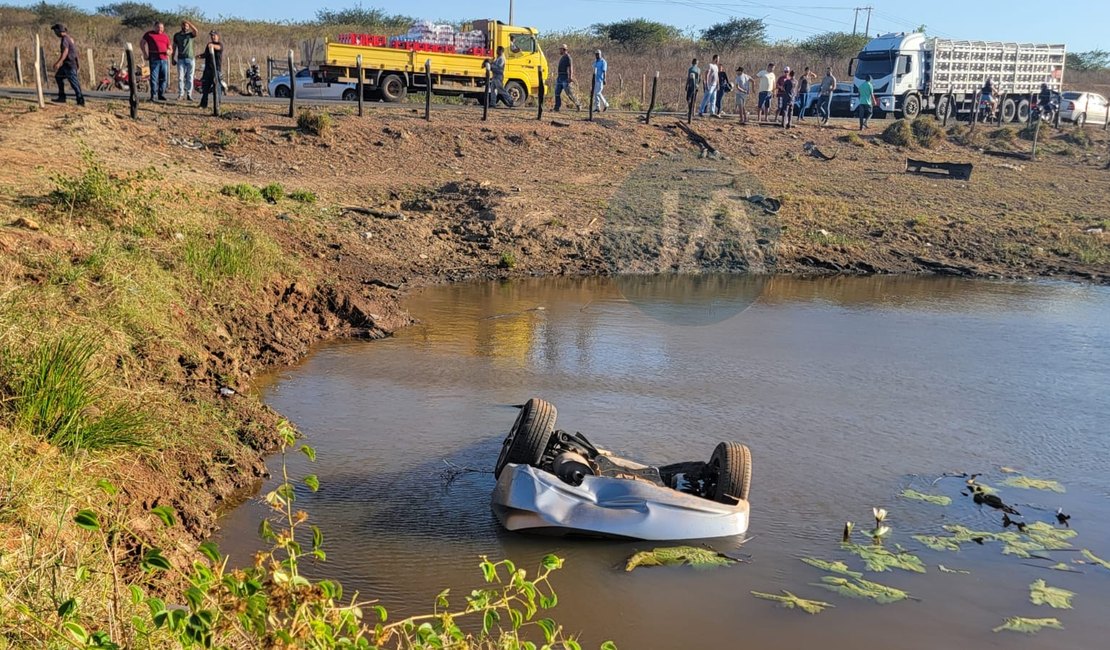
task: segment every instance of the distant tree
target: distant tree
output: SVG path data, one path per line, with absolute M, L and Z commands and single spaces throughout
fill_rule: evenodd
M 856 55 L 869 41 L 870 37 L 865 34 L 853 34 L 845 32 L 827 32 L 812 36 L 798 44 L 801 50 L 825 59 L 841 59 Z
M 119 18 L 122 25 L 130 27 L 149 27 L 155 22 L 162 22 L 166 24 L 178 22 L 179 15 L 162 11 L 147 3 L 131 2 L 120 2 L 97 7 L 97 13 L 108 16 Z
M 414 22 L 414 18 L 399 14 L 390 14 L 381 9 L 373 8 L 365 8 L 360 5 L 338 10 L 324 9 L 318 10 L 316 14 L 316 23 L 320 25 L 351 25 L 358 26 L 372 30 L 393 30 L 407 28 Z
M 1093 50 L 1085 52 L 1069 52 L 1066 56 L 1066 66 L 1072 70 L 1089 71 L 1094 71 L 1110 69 L 1110 52 L 1102 50 Z
M 87 14 L 75 6 L 66 2 L 54 3 L 40 2 L 28 8 L 35 14 L 38 23 L 48 25 L 61 22 L 62 23 L 72 22 L 75 18 L 86 16 Z
M 615 42 L 632 46 L 641 46 L 658 45 L 679 38 L 681 34 L 677 28 L 661 23 L 640 19 L 636 19 L 604 24 L 598 24 L 591 27 L 595 34 Z
M 927 32 L 927 25 L 923 23 L 918 26 L 914 31 L 916 33 L 921 33 L 923 34 Z
M 714 25 L 702 32 L 703 39 L 717 46 L 734 48 L 749 47 L 758 47 L 766 44 L 766 25 L 762 19 L 746 18 L 734 18 L 728 21 Z

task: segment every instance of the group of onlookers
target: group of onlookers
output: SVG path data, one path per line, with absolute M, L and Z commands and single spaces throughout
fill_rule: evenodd
M 164 101 L 169 79 L 169 64 L 176 65 L 178 74 L 178 100 L 192 101 L 196 60 L 195 40 L 198 34 L 196 27 L 188 20 L 182 20 L 181 29 L 171 37 L 166 33 L 163 22 L 156 22 L 151 30 L 145 33 L 140 42 L 140 49 L 150 69 L 150 101 Z M 84 97 L 79 80 L 80 59 L 77 46 L 64 24 L 57 23 L 50 28 L 60 40 L 60 55 L 53 67 L 58 88 L 58 96 L 51 101 L 64 104 L 67 100 L 65 88 L 66 81 L 71 85 L 77 105 L 85 105 Z M 205 66 L 202 78 L 200 107 L 206 107 L 208 95 L 214 91 L 222 67 L 223 49 L 219 33 L 212 29 L 204 52 Z

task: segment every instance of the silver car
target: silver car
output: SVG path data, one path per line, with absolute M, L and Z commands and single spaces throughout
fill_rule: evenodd
M 1108 111 L 1108 102 L 1106 98 L 1096 93 L 1071 91 L 1062 93 L 1062 100 L 1060 110 L 1060 121 L 1069 121 L 1081 126 L 1089 122 L 1095 124 L 1102 125 L 1106 123 Z
M 649 540 L 697 539 L 741 535 L 748 529 L 751 456 L 747 446 L 730 441 L 718 444 L 709 461 L 691 461 L 656 467 L 617 457 L 595 446 L 581 434 L 555 430 L 556 408 L 542 399 L 533 398 L 524 404 L 505 441 L 495 467 L 496 484 L 491 499 L 492 510 L 507 530 Z
M 307 68 L 303 68 L 295 74 L 297 99 L 325 99 L 351 101 L 357 101 L 357 84 L 351 83 L 334 83 L 323 80 Z M 290 93 L 289 75 L 276 76 L 268 84 L 269 95 L 273 97 L 289 97 Z

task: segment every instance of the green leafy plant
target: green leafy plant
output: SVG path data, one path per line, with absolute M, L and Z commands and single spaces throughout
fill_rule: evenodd
M 277 203 L 284 198 L 285 194 L 284 188 L 280 183 L 273 182 L 261 188 L 260 193 L 261 197 L 270 203 Z
M 333 121 L 330 115 L 325 112 L 318 112 L 308 109 L 303 109 L 298 113 L 297 120 L 297 127 L 301 132 L 323 137 L 328 136 L 331 132 L 333 125 Z
M 236 184 L 223 186 L 219 192 L 223 195 L 233 197 L 248 203 L 257 203 L 262 201 L 263 196 L 259 189 L 252 185 L 245 183 L 240 183 Z
M 1048 586 L 1043 579 L 1037 579 L 1030 586 L 1030 601 L 1036 605 L 1047 605 L 1053 608 L 1062 609 L 1072 609 L 1071 600 L 1075 593 L 1061 588 Z
M 818 586 L 848 597 L 873 600 L 880 604 L 887 604 L 911 598 L 907 592 L 899 589 L 859 578 L 851 579 L 835 576 L 823 576 L 820 583 L 814 583 L 814 586 Z
M 511 269 L 515 267 L 517 262 L 515 255 L 512 251 L 503 251 L 500 256 L 498 266 L 505 269 Z
M 1066 491 L 1063 485 L 1054 480 L 1040 479 L 1036 479 L 1023 476 L 1017 476 L 1006 479 L 1002 484 L 1011 487 L 1026 489 L 1032 489 L 1065 493 Z
M 788 591 L 783 590 L 783 595 L 773 594 L 755 591 L 749 592 L 755 597 L 780 603 L 784 607 L 790 609 L 799 609 L 810 614 L 817 614 L 834 605 L 821 601 L 804 599 L 799 597 Z
M 800 559 L 806 563 L 821 570 L 855 578 L 862 578 L 863 574 L 859 572 L 851 571 L 843 561 L 828 561 L 810 557 L 804 557 Z
M 193 236 L 186 242 L 184 258 L 186 263 L 200 281 L 209 286 L 224 279 L 233 278 L 245 279 L 251 282 L 259 281 L 269 266 L 275 245 L 266 238 L 245 230 L 228 229 L 219 231 L 211 236 Z
M 1059 620 L 1055 618 L 1041 618 L 1037 619 L 1021 617 L 1010 617 L 1005 619 L 1002 625 L 993 628 L 993 632 L 1010 631 L 1028 634 L 1033 634 L 1045 628 L 1059 629 L 1063 629 L 1063 626 Z
M 735 564 L 736 560 L 711 549 L 691 546 L 678 546 L 674 547 L 662 547 L 636 553 L 630 557 L 625 566 L 625 571 L 631 571 L 639 567 L 683 565 L 688 565 L 698 568 L 720 567 Z
M 293 190 L 287 196 L 292 200 L 303 203 L 310 204 L 317 202 L 317 197 L 315 193 L 307 190 Z
M 96 157 L 93 151 L 83 145 L 80 150 L 81 164 L 79 173 L 72 175 L 59 174 L 52 178 L 55 188 L 50 197 L 56 206 L 70 215 L 79 214 L 104 219 L 133 215 L 147 218 L 153 211 L 149 193 L 144 190 L 145 182 L 158 177 L 151 169 L 123 174 L 111 173 Z
M 922 493 L 906 487 L 900 494 L 903 498 L 922 501 L 936 505 L 947 506 L 951 504 L 951 498 L 943 495 L 934 495 Z
M 896 569 L 919 573 L 926 573 L 925 564 L 916 556 L 903 550 L 891 551 L 881 546 L 869 546 L 849 543 L 844 545 L 845 549 L 860 557 L 865 563 L 869 571 L 881 572 Z

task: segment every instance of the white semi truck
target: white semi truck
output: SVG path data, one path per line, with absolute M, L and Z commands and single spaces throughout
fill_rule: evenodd
M 970 113 L 976 110 L 973 99 L 988 77 L 992 80 L 995 103 L 999 102 L 1003 121 L 1028 121 L 1031 95 L 1039 92 L 1042 83 L 1048 83 L 1053 92 L 1061 92 L 1066 53 L 1064 45 L 1054 45 L 952 40 L 929 37 L 921 33 L 892 33 L 879 36 L 869 42 L 852 62 L 850 69 L 857 87 L 870 75 L 878 102 L 877 111 L 912 119 L 924 112 L 933 113 L 940 119 L 959 113 Z M 858 92 L 851 102 L 852 111 L 858 104 Z

